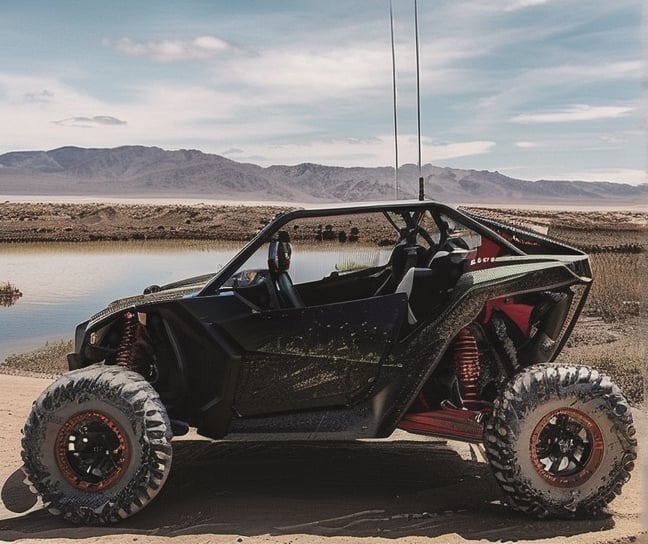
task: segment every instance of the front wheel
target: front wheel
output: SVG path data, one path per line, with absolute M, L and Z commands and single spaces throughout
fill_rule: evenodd
M 139 374 L 119 367 L 96 365 L 67 373 L 49 386 L 36 400 L 24 428 L 22 441 L 24 469 L 31 490 L 42 497 L 44 505 L 52 514 L 59 515 L 75 523 L 98 525 L 116 522 L 133 514 L 148 504 L 160 490 L 168 475 L 171 464 L 171 428 L 165 409 L 153 387 Z
M 485 449 L 497 482 L 508 495 L 511 507 L 540 518 L 549 517 L 571 518 L 580 515 L 592 515 L 611 501 L 629 479 L 636 457 L 637 442 L 630 409 L 619 389 L 608 377 L 589 367 L 557 364 L 544 364 L 531 367 L 515 376 L 496 400 L 484 433 Z

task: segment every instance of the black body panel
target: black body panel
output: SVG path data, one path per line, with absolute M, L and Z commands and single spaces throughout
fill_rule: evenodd
M 247 415 L 325 406 L 346 405 L 365 395 L 375 380 L 383 357 L 388 347 L 394 340 L 404 319 L 407 301 L 403 294 L 335 304 L 294 309 L 286 309 L 257 313 L 245 318 L 219 323 L 246 350 L 242 362 L 242 372 L 234 407 L 238 414 Z

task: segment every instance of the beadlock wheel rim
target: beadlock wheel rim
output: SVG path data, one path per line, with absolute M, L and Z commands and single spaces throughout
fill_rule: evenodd
M 55 456 L 57 465 L 66 481 L 74 487 L 83 491 L 97 491 L 107 488 L 119 479 L 128 465 L 130 454 L 129 442 L 121 426 L 110 417 L 98 411 L 86 411 L 68 419 L 58 432 L 55 443 Z
M 579 486 L 592 476 L 600 464 L 604 453 L 604 440 L 600 429 L 594 420 L 582 412 L 571 408 L 560 408 L 545 415 L 536 426 L 531 436 L 530 452 L 533 465 L 539 475 L 552 486 L 564 488 L 571 488 Z

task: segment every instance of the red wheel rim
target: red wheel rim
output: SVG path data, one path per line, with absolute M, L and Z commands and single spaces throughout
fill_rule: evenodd
M 130 459 L 130 446 L 125 433 L 120 425 L 107 415 L 97 411 L 87 411 L 78 414 L 67 420 L 57 433 L 55 444 L 55 457 L 57 465 L 66 481 L 75 488 L 85 491 L 98 491 L 108 487 L 118 480 L 125 470 Z
M 530 445 L 530 453 L 534 467 L 540 476 L 552 486 L 564 488 L 571 488 L 579 486 L 592 476 L 600 464 L 604 453 L 604 442 L 600 428 L 593 419 L 582 412 L 571 408 L 561 408 L 547 413 L 536 426 L 531 436 Z

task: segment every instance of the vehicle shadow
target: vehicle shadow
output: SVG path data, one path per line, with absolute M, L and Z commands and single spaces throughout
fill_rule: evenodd
M 172 537 L 181 535 L 232 534 L 244 536 L 298 534 L 326 536 L 380 536 L 386 538 L 413 536 L 435 537 L 455 533 L 466 539 L 484 539 L 492 541 L 553 538 L 609 529 L 615 524 L 609 515 L 592 520 L 558 521 L 537 521 L 510 510 L 486 463 L 463 458 L 443 441 L 291 442 L 273 443 L 215 442 L 191 439 L 174 442 L 174 459 L 171 474 L 161 493 L 145 510 L 117 525 L 109 527 L 75 527 L 39 508 L 20 516 L 0 521 L 0 540 L 11 541 L 26 538 L 85 538 L 111 534 L 142 534 Z

